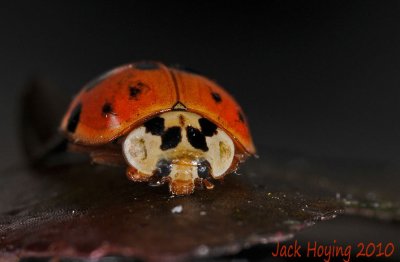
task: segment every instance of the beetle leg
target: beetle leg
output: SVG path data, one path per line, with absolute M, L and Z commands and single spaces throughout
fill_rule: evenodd
M 153 174 L 148 180 L 149 187 L 150 186 L 155 186 L 153 187 L 164 185 L 166 183 L 170 182 L 170 180 L 171 180 L 169 176 L 161 176 L 157 174 Z
M 149 181 L 149 176 L 144 174 L 140 172 L 136 169 L 133 167 L 129 166 L 126 171 L 126 175 L 128 178 L 129 179 L 136 182 L 144 182 Z
M 212 189 L 214 188 L 214 184 L 212 183 L 207 179 L 203 179 L 202 181 L 204 185 L 207 189 Z
M 198 177 L 197 177 L 194 182 L 196 188 L 199 189 L 203 189 L 203 179 Z
M 211 182 L 210 182 L 208 178 L 196 178 L 194 182 L 195 182 L 195 187 L 198 189 L 203 189 L 204 187 L 208 189 L 212 189 L 214 188 L 214 184 Z

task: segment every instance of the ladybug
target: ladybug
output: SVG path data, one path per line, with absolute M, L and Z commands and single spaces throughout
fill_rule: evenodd
M 102 75 L 85 86 L 73 100 L 61 123 L 60 130 L 67 137 L 70 151 L 88 153 L 94 163 L 127 166 L 126 176 L 131 180 L 147 182 L 151 185 L 169 184 L 170 193 L 177 195 L 185 195 L 193 193 L 195 187 L 213 189 L 212 180 L 221 178 L 237 169 L 239 163 L 244 161 L 247 157 L 255 154 L 255 149 L 243 111 L 231 95 L 216 83 L 198 74 L 170 67 L 158 62 L 139 62 L 118 67 Z

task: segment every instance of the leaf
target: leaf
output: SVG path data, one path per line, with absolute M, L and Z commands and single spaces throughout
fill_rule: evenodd
M 268 171 L 254 176 L 250 173 L 239 176 L 229 175 L 223 183 L 217 183 L 213 190 L 197 190 L 194 195 L 183 197 L 171 197 L 166 187 L 153 188 L 146 185 L 128 181 L 124 176 L 123 170 L 91 165 L 65 165 L 36 171 L 23 169 L 8 173 L 1 177 L 0 203 L 9 203 L 0 207 L 0 249 L 4 255 L 70 257 L 97 258 L 109 254 L 116 254 L 150 260 L 206 257 L 231 254 L 258 243 L 267 243 L 286 240 L 299 230 L 309 226 L 322 219 L 332 218 L 343 209 L 342 205 L 331 196 L 308 193 L 307 189 L 273 176 L 269 177 Z

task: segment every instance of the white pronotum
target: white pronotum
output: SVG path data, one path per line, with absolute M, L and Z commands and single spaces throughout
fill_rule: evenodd
M 169 167 L 168 174 L 172 180 L 178 179 L 185 180 L 193 180 L 198 177 L 198 168 L 199 164 L 208 161 L 211 170 L 210 175 L 214 178 L 219 179 L 230 167 L 234 157 L 235 147 L 231 138 L 221 129 L 206 119 L 197 114 L 185 111 L 170 111 L 159 115 L 144 124 L 133 130 L 128 134 L 123 144 L 123 154 L 129 164 L 141 173 L 145 175 L 152 176 L 160 165 L 159 163 L 169 163 Z

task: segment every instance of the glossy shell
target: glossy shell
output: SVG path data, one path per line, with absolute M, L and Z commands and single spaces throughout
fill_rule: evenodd
M 232 96 L 214 82 L 200 75 L 168 67 L 160 63 L 152 62 L 142 62 L 122 66 L 108 72 L 86 85 L 74 99 L 61 123 L 61 129 L 69 138 L 72 142 L 83 145 L 100 145 L 105 144 L 125 134 L 151 117 L 162 112 L 169 111 L 178 108 L 185 108 L 189 111 L 197 113 L 209 119 L 228 133 L 242 150 L 250 154 L 255 154 L 255 149 L 246 120 L 242 110 Z

